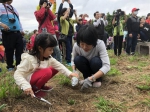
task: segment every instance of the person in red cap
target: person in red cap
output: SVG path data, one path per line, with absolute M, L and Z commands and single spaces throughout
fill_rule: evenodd
M 133 8 L 132 11 L 132 15 L 128 18 L 127 23 L 128 34 L 127 41 L 126 53 L 129 55 L 134 55 L 135 54 L 135 50 L 137 43 L 137 37 L 139 33 L 140 35 L 140 21 L 138 17 L 137 16 L 139 9 L 137 8 Z

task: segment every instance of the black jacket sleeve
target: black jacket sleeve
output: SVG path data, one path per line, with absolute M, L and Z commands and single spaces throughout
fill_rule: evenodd
M 73 5 L 71 4 L 69 4 L 70 9 L 71 7 L 70 11 L 69 18 L 72 18 L 74 12 L 73 9 Z

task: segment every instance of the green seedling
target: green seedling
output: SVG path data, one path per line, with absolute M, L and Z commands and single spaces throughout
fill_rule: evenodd
M 76 101 L 72 99 L 69 99 L 68 102 L 69 105 L 74 105 Z
M 150 86 L 148 85 L 138 85 L 135 87 L 141 90 L 150 90 Z

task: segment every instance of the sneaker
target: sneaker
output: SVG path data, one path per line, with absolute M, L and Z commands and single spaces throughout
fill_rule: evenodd
M 9 68 L 6 70 L 10 71 L 14 71 L 14 68 Z
M 94 82 L 93 85 L 93 87 L 97 88 L 101 86 L 101 82 Z
M 40 90 L 45 92 L 49 92 L 49 91 L 53 90 L 53 87 L 47 86 L 43 86 Z
M 34 95 L 37 97 L 42 97 L 46 96 L 46 92 L 38 90 L 40 91 L 36 92 L 38 91 L 34 92 Z
M 132 52 L 131 51 L 130 55 L 134 55 L 136 53 Z
M 68 63 L 65 65 L 70 66 L 71 66 L 71 63 Z

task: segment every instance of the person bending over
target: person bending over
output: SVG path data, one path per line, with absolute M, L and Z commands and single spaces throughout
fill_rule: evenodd
M 77 41 L 74 45 L 73 48 L 71 66 L 72 64 L 73 71 L 77 70 L 76 69 L 76 68 L 83 74 L 84 80 L 79 82 L 81 83 L 79 84 L 83 84 L 81 88 L 81 90 L 82 90 L 91 86 L 95 87 L 99 87 L 101 86 L 102 76 L 107 73 L 110 69 L 110 62 L 106 48 L 104 42 L 101 40 L 97 39 L 98 35 L 97 36 L 96 30 L 93 25 L 86 25 L 82 27 L 81 28 L 77 34 Z
M 16 82 L 16 84 L 20 86 L 27 95 L 29 95 L 33 96 L 33 95 L 41 97 L 45 96 L 46 93 L 44 92 L 49 91 L 53 88 L 51 87 L 45 86 L 45 83 L 58 73 L 58 71 L 67 76 L 71 78 L 74 77 L 72 76 L 78 77 L 78 74 L 74 73 L 73 73 L 69 70 L 63 65 L 51 56 L 51 55 L 53 52 L 53 48 L 58 45 L 56 40 L 51 34 L 47 33 L 41 33 L 35 38 L 35 42 L 33 48 L 33 50 L 29 53 L 31 54 L 26 53 L 22 54 L 21 59 L 22 59 L 20 65 L 17 66 L 17 69 L 14 74 L 14 78 Z

